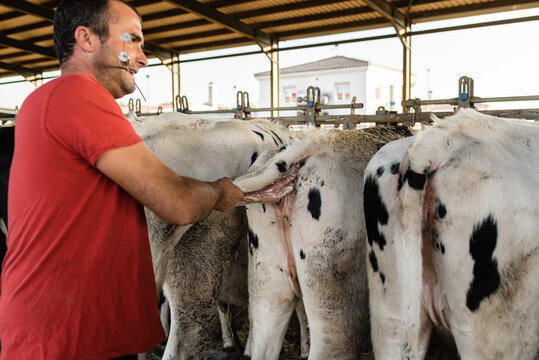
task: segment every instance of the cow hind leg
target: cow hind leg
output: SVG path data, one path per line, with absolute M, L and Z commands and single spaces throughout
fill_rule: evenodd
M 318 247 L 305 250 L 306 256 L 298 271 L 304 274 L 302 281 L 303 299 L 309 323 L 310 337 L 310 349 L 309 360 L 336 358 L 341 359 L 359 359 L 364 348 L 369 334 L 368 294 L 366 276 L 362 262 L 362 251 L 353 248 L 351 243 L 360 243 L 355 241 L 349 242 L 341 240 L 344 235 L 339 231 L 330 230 L 326 233 L 326 237 Z
M 290 301 L 282 302 L 278 304 L 254 304 L 249 308 L 253 312 L 251 324 L 252 330 L 250 347 L 252 360 L 275 360 L 279 359 L 284 337 L 289 324 L 290 319 L 295 306 L 295 300 L 290 299 Z M 259 318 L 264 318 L 264 320 L 259 320 Z
M 218 312 L 221 326 L 223 343 L 223 348 L 226 349 L 233 349 L 235 345 L 233 333 L 226 316 L 219 306 L 218 307 Z
M 292 314 L 298 301 L 285 274 L 277 269 L 265 268 L 258 272 L 250 269 L 250 284 L 259 284 L 259 286 L 249 286 L 249 307 L 250 329 L 249 335 L 250 341 L 249 346 L 245 348 L 250 351 L 252 360 L 278 360 L 284 338 Z M 269 279 L 265 277 L 269 275 Z
M 297 302 L 296 309 L 296 313 L 299 323 L 300 327 L 301 347 L 301 358 L 307 358 L 309 353 L 310 347 L 310 339 L 308 321 L 303 301 L 301 299 Z

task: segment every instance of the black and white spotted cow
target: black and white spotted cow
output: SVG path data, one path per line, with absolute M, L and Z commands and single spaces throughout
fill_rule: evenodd
M 15 125 L 0 125 L 0 266 L 7 250 L 6 246 L 7 228 L 7 201 L 8 187 L 9 173 L 13 155 L 14 145 L 14 135 Z
M 539 166 L 539 126 L 525 121 L 502 119 L 481 114 L 471 109 L 462 109 L 452 116 L 435 122 L 434 126 L 414 138 L 388 144 L 373 157 L 365 173 L 365 211 L 368 234 L 368 268 L 373 344 L 376 359 L 423 359 L 433 325 L 447 328 L 453 334 L 461 359 L 534 359 L 539 349 Z
M 294 163 L 301 163 L 294 192 L 281 199 L 278 204 L 251 204 L 247 206 L 249 229 L 249 287 L 250 353 L 253 359 L 278 359 L 287 326 L 298 299 L 303 299 L 310 335 L 309 359 L 358 359 L 361 355 L 369 332 L 368 294 L 365 266 L 365 230 L 362 207 L 363 172 L 372 155 L 384 144 L 403 136 L 389 129 L 374 128 L 360 131 L 330 131 L 312 130 L 299 134 L 291 144 L 276 152 L 263 154 L 253 166 L 252 172 L 234 181 L 243 191 L 251 191 L 274 181 Z
M 158 292 L 162 289 L 169 303 L 171 314 L 171 327 L 163 359 L 201 359 L 216 356 L 209 345 L 213 340 L 212 333 L 216 324 L 218 330 L 217 304 L 223 290 L 223 285 L 237 256 L 242 237 L 246 236 L 244 208 L 226 214 L 213 212 L 208 219 L 191 226 L 174 226 L 165 222 L 150 211 L 146 212 Z M 262 151 L 281 148 L 292 136 L 292 132 L 283 126 L 260 120 L 244 121 L 240 120 L 206 119 L 179 113 L 166 113 L 161 115 L 136 118 L 132 115 L 127 115 L 133 126 L 149 148 L 168 166 L 179 174 L 205 181 L 213 181 L 225 176 L 234 178 L 244 174 Z

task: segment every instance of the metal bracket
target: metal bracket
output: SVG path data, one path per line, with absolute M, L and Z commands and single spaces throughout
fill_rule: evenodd
M 319 104 L 320 100 L 320 88 L 318 87 L 309 86 L 307 89 L 307 93 L 306 98 L 307 107 L 305 111 L 306 122 L 308 126 L 316 126 L 316 117 L 319 113 L 319 109 L 317 109 L 317 105 Z
M 473 91 L 473 87 L 474 83 L 472 78 L 466 76 L 462 76 L 459 80 L 458 84 L 459 88 L 458 95 L 458 108 L 474 108 L 474 105 L 471 100 L 474 96 Z
M 356 124 L 353 120 L 353 119 L 355 116 L 355 106 L 357 98 L 356 96 L 353 96 L 351 102 L 350 109 L 350 113 L 351 117 L 344 122 L 343 125 L 343 130 L 347 130 L 354 129 Z
M 241 119 L 243 119 L 244 115 L 245 98 L 243 94 L 244 94 L 243 91 L 237 91 L 236 96 L 236 109 L 235 113 L 234 118 Z
M 175 102 L 176 112 L 180 112 L 189 114 L 191 112 L 189 108 L 187 96 L 184 95 L 180 97 L 180 95 L 176 95 L 175 100 Z
M 250 108 L 250 104 L 249 95 L 247 91 L 243 92 L 242 100 L 242 104 L 244 116 L 244 120 L 245 119 L 251 118 L 251 113 L 249 109 Z

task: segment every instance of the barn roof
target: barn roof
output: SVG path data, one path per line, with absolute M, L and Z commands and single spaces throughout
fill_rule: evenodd
M 283 68 L 279 70 L 281 75 L 315 71 L 320 71 L 338 69 L 360 67 L 368 66 L 370 62 L 363 60 L 342 56 L 334 56 L 334 57 L 323 59 L 316 61 Z M 257 73 L 256 72 L 255 77 L 269 76 L 271 72 L 269 71 Z
M 230 0 L 130 0 L 131 4 L 135 6 L 142 16 L 145 39 L 145 51 L 149 58 L 158 58 L 165 62 L 173 56 L 201 51 L 258 44 L 264 47 L 277 41 L 384 27 L 391 25 L 414 24 L 434 20 L 528 8 L 539 7 L 539 1 L 533 0 Z M 0 0 L 0 77 L 22 75 L 28 78 L 36 74 L 58 69 L 58 63 L 53 46 L 52 27 L 54 11 L 60 0 Z

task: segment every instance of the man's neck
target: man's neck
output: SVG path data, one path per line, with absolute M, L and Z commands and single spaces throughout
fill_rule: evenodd
M 95 78 L 94 71 L 93 73 L 92 69 L 85 64 L 72 61 L 68 61 L 63 64 L 62 64 L 60 69 L 61 71 L 61 76 L 73 74 L 86 74 L 91 76 Z

